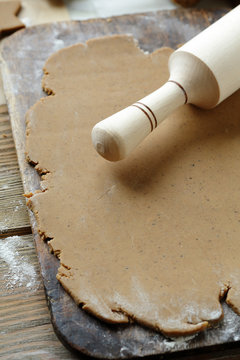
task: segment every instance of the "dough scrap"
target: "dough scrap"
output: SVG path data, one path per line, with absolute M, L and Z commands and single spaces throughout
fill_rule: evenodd
M 129 158 L 117 163 L 110 163 L 100 157 L 93 148 L 91 141 L 91 130 L 95 123 L 134 102 L 161 86 L 168 78 L 167 62 L 172 49 L 162 48 L 149 55 L 140 50 L 133 38 L 122 35 L 89 40 L 86 44 L 79 44 L 64 49 L 52 55 L 44 66 L 43 88 L 50 95 L 37 102 L 27 113 L 27 158 L 42 175 L 42 192 L 34 194 L 29 200 L 29 204 L 36 216 L 40 234 L 51 239 L 48 244 L 61 261 L 57 278 L 69 294 L 86 310 L 103 320 L 112 323 L 124 323 L 135 321 L 171 336 L 196 333 L 220 320 L 223 314 L 220 302 L 223 297 L 236 312 L 240 312 L 239 292 L 240 288 L 240 243 L 239 239 L 240 225 L 240 121 L 240 92 L 236 93 L 215 109 L 206 111 L 187 105 L 175 112 L 152 133 Z
M 15 31 L 25 27 L 25 25 L 18 19 L 16 15 L 18 14 L 21 8 L 21 4 L 20 1 L 2 1 L 4 2 L 0 2 L 0 35 L 10 34 L 11 33 L 15 32 Z

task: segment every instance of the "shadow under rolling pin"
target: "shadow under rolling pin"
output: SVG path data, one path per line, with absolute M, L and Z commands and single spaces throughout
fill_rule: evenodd
M 128 156 L 134 149 L 152 131 L 172 112 L 180 106 L 189 103 L 204 109 L 213 108 L 240 88 L 240 5 L 234 9 L 171 54 L 168 65 L 170 74 L 169 80 L 159 89 L 128 107 L 96 124 L 92 131 L 92 142 L 98 153 L 106 159 L 112 161 L 118 161 Z

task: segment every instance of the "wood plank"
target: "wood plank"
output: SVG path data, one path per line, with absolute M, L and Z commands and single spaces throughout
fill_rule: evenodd
M 20 176 L 15 147 L 13 139 L 9 116 L 6 111 L 6 108 L 2 107 L 2 112 L 0 112 L 0 199 L 1 205 L 0 228 L 0 237 L 15 234 L 24 234 L 31 233 L 29 218 L 25 199 L 23 196 L 23 190 L 21 176 Z
M 44 25 L 17 33 L 4 43 L 3 50 L 3 67 L 4 83 L 11 116 L 13 130 L 25 192 L 33 191 L 39 188 L 39 178 L 34 169 L 25 162 L 24 151 L 25 129 L 25 113 L 30 106 L 43 95 L 41 88 L 41 75 L 39 71 L 48 56 L 54 51 L 63 47 L 94 37 L 118 33 L 132 33 L 139 41 L 141 47 L 145 50 L 150 52 L 159 47 L 164 46 L 177 47 L 178 44 L 186 41 L 202 29 L 222 15 L 221 11 L 212 13 L 197 11 L 182 11 L 171 12 L 167 11 L 161 12 L 118 17 L 107 20 L 102 19 L 80 22 L 74 22 Z M 94 356 L 105 358 L 140 356 L 178 351 L 185 349 L 216 350 L 218 344 L 225 344 L 229 347 L 239 345 L 235 332 L 240 330 L 240 318 L 225 307 L 226 314 L 225 319 L 217 329 L 211 329 L 186 342 L 169 341 L 160 334 L 136 325 L 131 325 L 127 327 L 115 326 L 110 326 L 89 315 L 80 309 L 62 288 L 56 279 L 58 260 L 49 253 L 48 246 L 38 237 L 35 219 L 31 216 L 37 250 L 41 265 L 41 270 L 51 311 L 54 326 L 62 340 L 78 351 L 83 351 Z M 237 325 L 233 332 L 229 330 L 228 319 Z M 31 47 L 23 45 L 28 43 L 31 38 Z M 221 353 L 215 353 L 217 358 L 221 357 Z M 190 354 L 181 354 L 190 359 Z M 19 78 L 19 70 L 23 76 Z M 45 51 L 38 51 L 44 47 Z M 198 356 L 195 351 L 194 358 Z M 36 82 L 31 82 L 34 77 Z
M 32 235 L 26 235 L 24 236 L 17 236 L 0 239 L 0 358 L 7 359 L 53 359 L 74 359 L 79 358 L 70 353 L 57 338 L 52 327 L 50 316 L 45 298 L 44 290 L 41 278 L 38 260 Z

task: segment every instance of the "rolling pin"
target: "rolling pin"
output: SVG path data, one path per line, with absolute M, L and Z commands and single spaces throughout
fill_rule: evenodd
M 170 55 L 168 64 L 170 76 L 168 81 L 160 88 L 137 102 L 96 124 L 92 130 L 92 142 L 98 153 L 106 159 L 112 161 L 118 161 L 129 155 L 137 145 L 141 143 L 147 135 L 153 131 L 168 115 L 182 105 L 190 103 L 204 109 L 212 109 L 240 88 L 240 5 L 239 5 Z

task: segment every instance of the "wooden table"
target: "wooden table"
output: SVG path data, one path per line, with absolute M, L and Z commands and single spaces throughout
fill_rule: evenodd
M 28 216 L 28 213 L 23 195 L 23 189 L 11 129 L 7 106 L 0 104 L 0 201 L 1 205 L 0 214 L 0 328 L 0 359 L 42 359 L 46 360 L 69 359 L 85 359 L 85 356 L 75 355 L 65 348 L 58 339 L 53 330 L 41 279 L 39 266 Z M 160 359 L 183 359 L 188 360 L 199 359 L 229 359 L 235 360 L 240 359 L 240 349 L 234 349 L 196 355 L 186 354 L 156 357 Z

